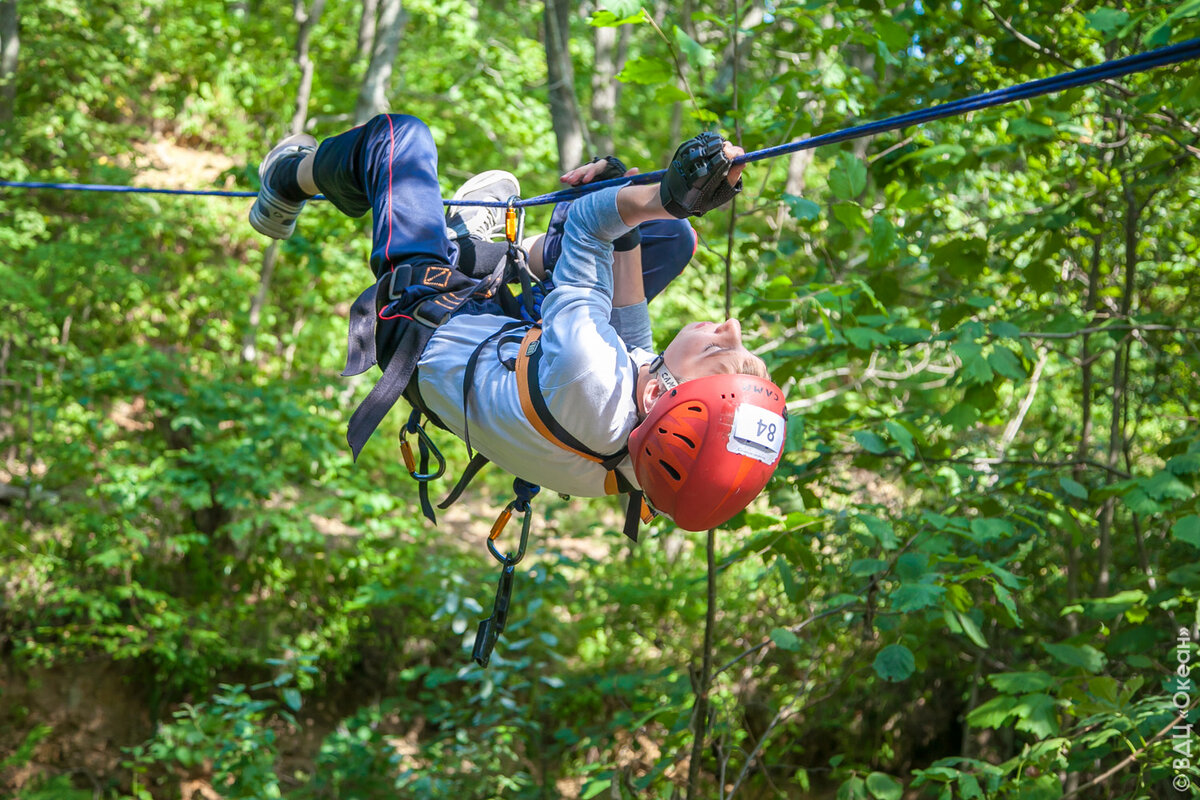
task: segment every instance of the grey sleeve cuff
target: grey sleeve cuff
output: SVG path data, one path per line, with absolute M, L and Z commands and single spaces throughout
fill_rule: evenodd
M 610 323 L 627 346 L 642 348 L 648 350 L 653 349 L 652 333 L 648 311 L 647 303 L 643 301 L 634 305 L 613 308 L 610 317 Z

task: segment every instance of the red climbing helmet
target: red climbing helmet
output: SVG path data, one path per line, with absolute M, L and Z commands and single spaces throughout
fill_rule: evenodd
M 721 525 L 743 509 L 761 492 L 780 460 L 785 434 L 783 391 L 771 381 L 747 374 L 723 374 L 689 380 L 667 390 L 651 408 L 644 420 L 629 436 L 629 449 L 635 474 L 649 502 L 683 529 L 697 531 Z

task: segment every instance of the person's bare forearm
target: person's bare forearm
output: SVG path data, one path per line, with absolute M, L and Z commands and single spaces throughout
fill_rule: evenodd
M 623 222 L 631 227 L 635 227 L 644 222 L 657 219 L 671 219 L 672 217 L 664 208 L 660 198 L 658 185 L 628 185 L 621 188 L 617 196 L 617 208 Z
M 614 280 L 613 307 L 619 307 L 631 306 L 643 302 L 645 298 L 642 267 L 641 247 L 637 246 L 630 250 L 614 252 L 613 257 L 613 272 Z

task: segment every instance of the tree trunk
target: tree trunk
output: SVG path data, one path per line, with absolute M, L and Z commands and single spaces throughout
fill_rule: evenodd
M 17 9 L 17 0 L 0 0 L 0 122 L 11 119 L 15 100 L 16 82 L 15 74 L 18 62 L 19 38 L 19 21 Z
M 359 125 L 374 116 L 387 110 L 390 87 L 394 63 L 407 19 L 400 0 L 379 0 L 378 17 L 374 41 L 371 50 L 371 58 L 361 87 L 355 112 L 355 120 Z
M 594 37 L 594 65 L 591 83 L 592 91 L 590 114 L 593 130 L 593 141 L 597 156 L 613 154 L 612 128 L 617 101 L 618 83 L 616 76 L 620 69 L 616 57 L 618 29 L 610 27 L 596 27 Z
M 312 8 L 306 10 L 304 0 L 294 0 L 294 18 L 299 24 L 296 52 L 296 61 L 301 73 L 297 96 L 296 108 L 291 125 L 291 133 L 296 134 L 304 131 L 310 97 L 314 70 L 314 66 L 309 54 L 309 42 L 311 34 L 323 11 L 325 0 L 312 0 Z
M 296 61 L 301 73 L 297 94 L 296 108 L 291 123 L 290 132 L 294 134 L 304 130 L 314 70 L 314 66 L 309 55 L 309 39 L 323 11 L 325 0 L 313 0 L 311 8 L 306 9 L 304 0 L 294 0 L 294 18 L 299 24 L 296 49 Z M 250 305 L 247 328 L 243 337 L 242 352 L 243 361 L 250 363 L 257 359 L 256 339 L 263 308 L 268 300 L 271 281 L 278 255 L 278 242 L 274 240 L 264 253 L 259 287 Z
M 362 9 L 357 38 L 356 51 L 359 61 L 369 61 L 377 30 L 378 0 L 362 0 Z
M 1115 350 L 1112 372 L 1112 402 L 1107 465 L 1116 468 L 1125 449 L 1125 406 L 1130 364 L 1131 335 Z M 1132 185 L 1125 178 L 1124 195 L 1125 200 L 1123 285 L 1119 309 L 1120 319 L 1128 320 L 1136 290 L 1136 257 L 1138 226 L 1140 211 Z M 1094 596 L 1103 597 L 1108 595 L 1111 577 L 1112 533 L 1117 498 L 1108 498 L 1103 507 L 1100 519 L 1097 552 L 1097 571 Z M 1106 481 L 1111 483 L 1111 472 Z
M 569 51 L 569 23 L 570 13 L 569 0 L 546 0 L 544 13 L 545 35 L 544 39 L 549 87 L 549 103 L 553 126 L 556 134 L 559 165 L 560 170 L 565 171 L 582 163 L 584 148 L 584 131 L 574 86 L 574 73 Z

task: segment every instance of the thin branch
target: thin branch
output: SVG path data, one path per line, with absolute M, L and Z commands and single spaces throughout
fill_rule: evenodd
M 1086 790 L 1091 789 L 1105 782 L 1134 762 L 1149 749 L 1152 744 L 1162 738 L 1171 730 L 1178 725 L 1181 718 L 1186 718 L 1186 714 L 1200 704 L 1200 698 L 1196 698 L 1181 715 L 1174 715 L 1168 723 L 1141 747 L 1132 753 L 1116 765 L 1087 783 L 1061 796 L 1061 800 L 1068 800 Z

